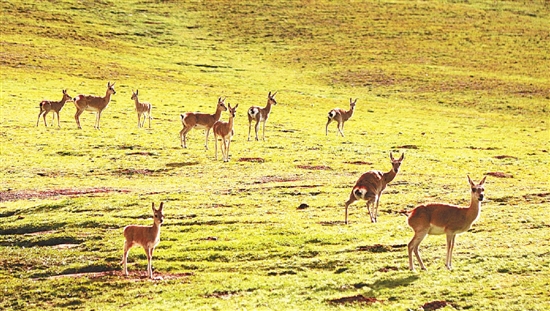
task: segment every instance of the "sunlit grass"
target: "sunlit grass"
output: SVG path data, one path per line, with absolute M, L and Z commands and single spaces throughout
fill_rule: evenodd
M 548 304 L 549 246 L 548 198 L 549 92 L 548 40 L 550 25 L 548 5 L 541 2 L 476 1 L 394 2 L 384 1 L 299 3 L 290 1 L 267 3 L 254 1 L 24 2 L 2 2 L 1 84 L 0 217 L 1 308 L 9 310 L 62 309 L 265 310 L 309 310 L 365 308 L 363 304 L 333 305 L 329 300 L 362 295 L 377 300 L 367 307 L 380 310 L 417 309 L 431 301 L 447 301 L 446 309 L 541 310 Z M 469 232 L 458 236 L 453 258 L 454 271 L 444 270 L 445 238 L 430 235 L 420 247 L 429 272 L 408 272 L 406 245 L 413 235 L 402 212 L 428 200 L 468 205 L 467 173 L 476 181 L 492 171 L 508 178 L 489 176 L 480 219 Z M 203 130 L 190 131 L 187 150 L 179 146 L 180 114 L 189 111 L 213 112 L 219 96 L 238 108 L 229 164 L 214 160 L 214 140 L 205 151 Z M 349 226 L 343 225 L 343 205 L 359 175 L 370 169 L 390 170 L 389 153 L 406 153 L 402 168 L 381 199 L 379 224 L 370 224 L 363 201 L 351 205 Z M 130 279 L 121 276 L 122 228 L 129 224 L 151 224 L 150 205 L 166 201 L 161 240 L 153 258 L 154 274 L 165 278 L 159 282 L 142 279 L 148 262 L 142 249 L 131 249 L 129 259 Z M 101 117 L 101 131 L 93 130 L 94 114 L 81 115 L 82 131 L 76 128 L 74 104 L 68 102 L 61 112 L 61 129 L 36 124 L 41 99 L 59 100 L 63 88 L 74 97 L 80 94 L 104 95 L 107 81 L 116 82 L 116 94 Z M 268 92 L 279 92 L 267 125 L 265 142 L 248 142 L 247 106 L 265 105 Z M 355 114 L 345 125 L 345 138 L 337 137 L 334 123 L 325 135 L 326 113 L 334 107 L 348 108 L 349 98 L 358 98 Z M 137 128 L 131 90 L 139 89 L 141 100 L 153 103 L 152 128 Z

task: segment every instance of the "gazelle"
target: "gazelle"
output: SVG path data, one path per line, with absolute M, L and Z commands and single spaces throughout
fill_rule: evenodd
M 248 137 L 248 141 L 250 141 L 250 137 L 251 131 L 252 121 L 256 121 L 255 126 L 255 140 L 258 141 L 259 122 L 263 122 L 263 131 L 262 140 L 265 141 L 265 124 L 269 116 L 272 106 L 277 104 L 275 99 L 276 91 L 273 95 L 269 91 L 268 96 L 267 105 L 263 108 L 257 106 L 253 106 L 248 109 L 249 132 Z
M 350 100 L 350 110 L 346 111 L 340 108 L 336 108 L 331 110 L 328 114 L 328 120 L 326 124 L 326 135 L 328 135 L 328 128 L 329 124 L 333 121 L 337 121 L 337 128 L 340 134 L 344 137 L 343 130 L 344 126 L 344 122 L 345 122 L 350 119 L 354 112 L 355 105 L 356 105 L 357 100 L 356 98 L 354 102 L 351 97 Z
M 438 235 L 445 234 L 447 242 L 446 249 L 447 250 L 445 266 L 450 270 L 452 269 L 451 261 L 456 235 L 460 233 L 468 231 L 472 224 L 479 216 L 481 208 L 481 203 L 484 198 L 484 186 L 486 175 L 477 186 L 468 175 L 468 179 L 471 189 L 471 199 L 470 206 L 466 208 L 443 203 L 434 203 L 417 206 L 411 213 L 408 218 L 408 224 L 414 231 L 414 236 L 408 245 L 409 269 L 414 270 L 412 255 L 413 251 L 423 271 L 426 269 L 419 253 L 419 246 L 422 241 L 428 234 L 433 235 Z
M 228 122 L 218 121 L 213 125 L 213 131 L 215 139 L 215 159 L 217 160 L 217 143 L 218 135 L 221 139 L 220 146 L 224 163 L 229 161 L 229 150 L 231 139 L 233 135 L 234 118 L 235 118 L 236 111 L 238 104 L 232 108 L 230 104 L 228 104 L 229 112 L 230 116 Z
M 127 263 L 128 251 L 134 246 L 138 245 L 143 247 L 146 253 L 148 262 L 147 269 L 148 277 L 152 279 L 152 259 L 154 248 L 160 243 L 160 227 L 164 219 L 163 208 L 164 202 L 161 202 L 159 209 L 155 209 L 154 204 L 152 202 L 153 217 L 153 225 L 149 226 L 129 225 L 125 227 L 123 233 L 125 238 L 123 258 L 122 259 L 124 274 L 128 276 Z
M 117 93 L 114 88 L 115 83 L 111 84 L 108 81 L 106 95 L 102 97 L 90 95 L 79 95 L 74 98 L 74 103 L 76 107 L 76 111 L 75 118 L 78 128 L 82 129 L 79 118 L 81 114 L 85 111 L 90 111 L 96 113 L 96 119 L 95 124 L 93 128 L 100 129 L 100 119 L 102 111 L 107 107 L 110 102 L 111 96 Z
M 146 117 L 149 119 L 149 128 L 151 128 L 151 122 L 152 116 L 151 114 L 152 106 L 150 103 L 146 102 L 139 102 L 138 95 L 139 90 L 138 92 L 137 88 L 135 93 L 132 90 L 132 95 L 131 100 L 135 100 L 135 106 L 138 117 L 138 128 L 143 127 Z M 141 123 L 141 117 L 143 114 L 143 120 Z
M 51 111 L 53 111 L 52 124 L 53 127 L 53 122 L 55 118 L 55 115 L 57 115 L 58 127 L 60 127 L 59 113 L 64 106 L 67 101 L 72 101 L 72 97 L 68 94 L 66 90 L 63 90 L 63 96 L 62 100 L 58 101 L 49 101 L 43 100 L 39 105 L 40 111 L 38 116 L 37 125 L 39 125 L 40 117 L 43 116 L 45 126 L 47 126 L 46 119 L 46 115 Z
M 352 190 L 349 198 L 345 205 L 345 224 L 348 224 L 348 206 L 357 200 L 366 200 L 366 206 L 370 216 L 371 222 L 376 223 L 377 221 L 377 214 L 380 197 L 385 189 L 387 184 L 393 180 L 399 171 L 400 166 L 404 158 L 404 152 L 399 159 L 394 159 L 392 154 L 390 151 L 390 159 L 392 164 L 392 168 L 389 172 L 385 173 L 376 170 L 372 170 L 365 173 L 359 178 Z
M 226 100 L 220 97 L 214 114 L 210 114 L 194 112 L 188 112 L 180 115 L 183 128 L 180 132 L 180 136 L 181 144 L 183 148 L 187 148 L 186 141 L 186 136 L 189 131 L 194 128 L 199 129 L 204 129 L 206 134 L 205 147 L 208 151 L 208 141 L 209 133 L 214 124 L 220 119 L 222 111 L 227 111 L 227 106 L 226 108 L 224 101 Z

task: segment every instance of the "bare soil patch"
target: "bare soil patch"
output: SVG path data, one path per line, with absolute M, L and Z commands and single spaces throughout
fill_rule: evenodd
M 374 164 L 372 162 L 360 161 L 347 161 L 343 163 L 349 164 L 360 165 L 370 165 Z
M 426 303 L 421 307 L 424 311 L 431 311 L 446 307 L 447 305 L 452 306 L 452 304 L 446 301 L 434 301 Z
M 488 172 L 487 175 L 499 178 L 513 178 L 513 175 L 511 174 L 506 173 L 502 172 Z
M 342 304 L 350 304 L 354 303 L 361 304 L 371 304 L 377 302 L 379 302 L 379 300 L 373 297 L 366 297 L 363 295 L 357 295 L 355 296 L 345 297 L 334 299 L 327 301 L 331 304 L 337 304 L 335 305 Z
M 129 272 L 129 276 L 125 276 L 122 271 L 100 271 L 98 272 L 91 272 L 77 273 L 56 275 L 48 277 L 48 279 L 73 278 L 88 277 L 86 278 L 95 279 L 107 277 L 118 277 L 133 281 L 145 280 L 149 279 L 146 271 L 141 271 Z M 152 281 L 172 280 L 177 279 L 182 279 L 193 275 L 193 273 L 170 273 L 154 272 Z
M 73 188 L 63 189 L 57 189 L 37 191 L 31 190 L 11 191 L 13 190 L 0 191 L 0 202 L 21 200 L 55 198 L 64 196 L 75 197 L 82 196 L 84 195 L 108 193 L 112 192 L 125 193 L 130 191 L 122 189 L 107 188 L 101 187 L 99 188 L 91 188 L 77 189 Z
M 240 162 L 248 162 L 259 163 L 263 163 L 266 161 L 262 158 L 257 158 L 259 157 L 253 158 L 248 158 L 244 157 L 237 160 Z
M 333 169 L 328 166 L 320 165 L 319 166 L 303 165 L 297 165 L 298 168 L 310 170 L 331 170 Z

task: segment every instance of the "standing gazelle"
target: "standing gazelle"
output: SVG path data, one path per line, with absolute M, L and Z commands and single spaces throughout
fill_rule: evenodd
M 122 260 L 124 272 L 126 276 L 128 275 L 127 264 L 128 251 L 134 246 L 138 245 L 143 247 L 146 253 L 148 262 L 147 269 L 148 277 L 152 279 L 152 259 L 154 248 L 160 243 L 160 227 L 164 219 L 163 208 L 164 202 L 161 202 L 159 209 L 155 209 L 153 202 L 152 207 L 154 217 L 152 226 L 129 225 L 125 227 L 123 232 L 125 239 L 123 256 Z
M 352 190 L 349 198 L 345 205 L 345 223 L 348 224 L 348 206 L 357 200 L 366 200 L 366 206 L 370 216 L 371 222 L 376 223 L 377 221 L 377 216 L 379 201 L 383 191 L 385 190 L 387 184 L 393 180 L 399 171 L 400 166 L 404 158 L 404 152 L 399 159 L 394 159 L 392 154 L 390 151 L 390 158 L 392 165 L 392 169 L 386 173 L 376 170 L 372 170 L 365 173 L 359 178 Z
M 329 124 L 333 121 L 337 121 L 337 128 L 340 134 L 344 137 L 343 131 L 344 127 L 344 122 L 345 122 L 350 119 L 354 112 L 355 105 L 356 105 L 357 100 L 356 98 L 354 102 L 351 97 L 350 100 L 350 110 L 346 111 L 343 109 L 339 108 L 335 108 L 331 110 L 328 114 L 328 120 L 326 124 L 326 135 L 328 135 L 328 128 Z
M 135 106 L 138 117 L 138 128 L 140 128 L 144 126 L 145 119 L 148 118 L 149 120 L 149 128 L 151 128 L 151 122 L 152 116 L 151 114 L 152 106 L 150 103 L 146 102 L 139 102 L 138 95 L 139 90 L 138 92 L 137 88 L 135 92 L 132 91 L 132 95 L 131 100 L 135 100 Z M 143 120 L 141 123 L 141 117 L 143 114 Z
M 100 119 L 102 111 L 107 107 L 110 102 L 111 96 L 117 93 L 114 88 L 115 83 L 111 84 L 108 81 L 106 95 L 102 97 L 90 95 L 79 95 L 74 98 L 74 103 L 77 110 L 76 111 L 75 118 L 78 128 L 82 129 L 79 118 L 81 114 L 85 111 L 90 111 L 96 113 L 96 119 L 95 124 L 93 128 L 100 129 Z
M 250 141 L 251 127 L 253 121 L 256 121 L 255 126 L 255 140 L 258 141 L 259 122 L 263 122 L 263 129 L 262 140 L 265 141 L 265 124 L 269 116 L 272 106 L 277 104 L 275 99 L 276 91 L 273 95 L 269 91 L 268 96 L 267 105 L 263 108 L 257 106 L 253 106 L 248 109 L 249 132 L 248 137 L 248 141 Z
M 470 206 L 466 208 L 443 203 L 434 203 L 417 206 L 411 213 L 408 218 L 408 224 L 414 231 L 414 236 L 408 245 L 409 269 L 414 270 L 412 255 L 413 251 L 423 271 L 426 269 L 419 253 L 419 246 L 422 241 L 428 234 L 433 235 L 438 235 L 445 234 L 447 242 L 446 249 L 447 250 L 445 266 L 450 270 L 452 269 L 451 261 L 456 235 L 460 233 L 468 231 L 472 224 L 479 216 L 481 208 L 481 203 L 484 198 L 484 185 L 486 176 L 476 185 L 468 175 L 468 179 L 471 189 L 471 199 Z
M 238 104 L 232 108 L 230 104 L 228 104 L 229 112 L 230 116 L 228 122 L 219 121 L 215 123 L 213 127 L 213 131 L 215 139 L 215 158 L 217 161 L 217 145 L 218 135 L 221 139 L 220 144 L 220 148 L 222 153 L 222 157 L 224 162 L 229 162 L 229 150 L 231 139 L 233 135 L 234 118 L 235 118 L 236 111 Z
M 187 148 L 186 141 L 186 136 L 189 131 L 194 128 L 199 129 L 204 129 L 206 137 L 205 144 L 206 151 L 208 148 L 208 141 L 209 133 L 214 124 L 220 119 L 222 111 L 227 111 L 224 101 L 226 100 L 219 97 L 217 106 L 214 114 L 210 114 L 194 112 L 188 112 L 180 115 L 183 128 L 180 132 L 181 147 Z
M 72 97 L 68 94 L 66 90 L 63 90 L 63 99 L 57 102 L 55 101 L 49 101 L 43 100 L 39 105 L 40 111 L 38 116 L 37 125 L 39 125 L 40 117 L 43 116 L 45 126 L 47 126 L 46 119 L 46 115 L 51 111 L 53 111 L 52 116 L 52 125 L 53 127 L 53 122 L 55 118 L 55 115 L 57 115 L 58 127 L 60 127 L 59 113 L 64 106 L 67 101 L 72 101 Z

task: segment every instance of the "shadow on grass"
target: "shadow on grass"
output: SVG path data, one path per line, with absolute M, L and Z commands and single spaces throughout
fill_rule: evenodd
M 391 289 L 404 286 L 408 286 L 419 279 L 419 275 L 409 275 L 409 276 L 392 279 L 386 278 L 377 280 L 373 283 L 366 283 L 362 282 L 354 284 L 353 286 L 358 289 L 365 287 L 370 288 L 370 292 L 366 296 L 373 296 L 374 292 L 378 291 L 382 289 Z
M 190 162 L 172 163 L 167 163 L 166 165 L 167 167 L 176 168 L 184 167 L 189 166 L 201 164 L 197 161 L 188 161 Z

